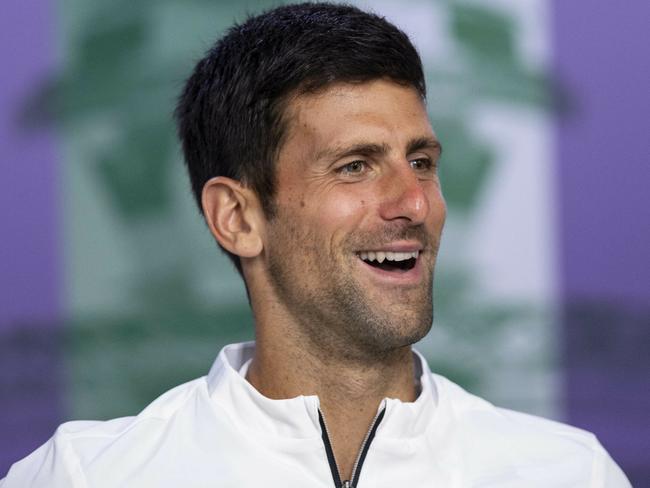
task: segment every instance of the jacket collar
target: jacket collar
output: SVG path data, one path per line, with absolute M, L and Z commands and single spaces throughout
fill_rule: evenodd
M 213 401 L 226 411 L 227 415 L 236 420 L 238 424 L 254 431 L 258 435 L 268 436 L 272 438 L 285 437 L 303 439 L 321 437 L 321 431 L 318 418 L 319 398 L 313 395 L 279 400 L 269 399 L 257 391 L 244 377 L 248 362 L 253 356 L 255 345 L 253 341 L 225 346 L 220 352 L 208 374 L 207 379 L 209 394 Z M 403 402 L 397 399 L 385 398 L 379 408 L 386 408 L 386 413 L 376 433 L 376 437 L 397 438 L 401 439 L 421 436 L 432 422 L 438 402 L 438 389 L 426 361 L 419 352 L 415 351 L 416 370 L 421 388 L 418 398 L 413 402 Z

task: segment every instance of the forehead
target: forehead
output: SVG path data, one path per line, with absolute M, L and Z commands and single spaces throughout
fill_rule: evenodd
M 295 96 L 288 102 L 285 112 L 287 127 L 281 154 L 299 151 L 315 154 L 334 146 L 343 146 L 360 142 L 365 142 L 391 146 L 398 149 L 408 141 L 418 137 L 432 137 L 433 133 L 428 118 L 424 102 L 415 88 L 398 84 L 387 80 L 376 80 L 363 83 L 339 83 L 331 85 L 315 94 L 306 94 Z

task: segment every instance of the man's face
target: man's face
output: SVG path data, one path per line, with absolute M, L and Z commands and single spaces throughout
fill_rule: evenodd
M 434 266 L 446 210 L 436 170 L 440 153 L 439 145 L 429 123 L 425 108 L 416 90 L 387 81 L 378 80 L 360 84 L 336 84 L 317 94 L 300 96 L 290 101 L 286 114 L 288 120 L 287 137 L 277 160 L 277 212 L 266 229 L 264 257 L 274 293 L 306 337 L 322 350 L 357 358 L 377 357 L 388 351 L 416 342 L 429 331 L 432 320 L 432 283 Z

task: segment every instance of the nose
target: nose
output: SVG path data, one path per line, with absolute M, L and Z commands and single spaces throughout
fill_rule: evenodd
M 430 201 L 427 193 L 426 182 L 419 179 L 416 173 L 407 165 L 405 170 L 397 170 L 386 176 L 381 190 L 382 192 L 380 210 L 381 217 L 385 220 L 405 219 L 409 221 L 413 224 L 420 224 L 424 222 L 430 210 Z

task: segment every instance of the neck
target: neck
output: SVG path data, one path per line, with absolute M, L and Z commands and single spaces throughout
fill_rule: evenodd
M 328 404 L 353 404 L 378 403 L 385 397 L 396 398 L 406 402 L 415 400 L 415 387 L 412 352 L 408 346 L 386 354 L 384 359 L 373 364 L 353 362 L 331 356 L 327 361 L 319 354 L 312 354 L 304 345 L 269 343 L 257 334 L 256 350 L 248 375 L 248 380 L 263 394 L 269 398 L 276 399 L 292 398 L 299 395 L 319 395 L 322 410 L 326 409 Z
M 416 397 L 413 356 L 410 345 L 390 351 L 371 361 L 367 355 L 361 360 L 359 355 L 346 356 L 344 351 L 326 350 L 300 336 L 299 329 L 282 320 L 268 323 L 256 314 L 256 351 L 247 376 L 248 381 L 263 395 L 272 399 L 284 399 L 302 395 L 317 395 L 320 401 L 320 409 L 327 423 L 330 438 L 342 479 L 350 479 L 353 465 L 364 438 L 370 427 L 381 401 L 386 397 L 399 399 L 405 402 L 414 401 Z
M 256 351 L 247 376 L 249 380 L 263 395 L 273 399 L 291 398 L 300 395 L 319 395 L 322 410 L 328 403 L 376 403 L 373 410 L 383 398 L 388 397 L 399 399 L 406 402 L 413 401 L 415 397 L 415 385 L 413 355 L 410 345 L 377 352 L 365 352 L 351 344 L 337 344 L 333 341 L 316 341 L 280 307 L 271 306 L 268 301 L 263 312 L 253 305 L 256 327 Z M 331 324 L 320 324 L 323 329 L 338 330 Z

